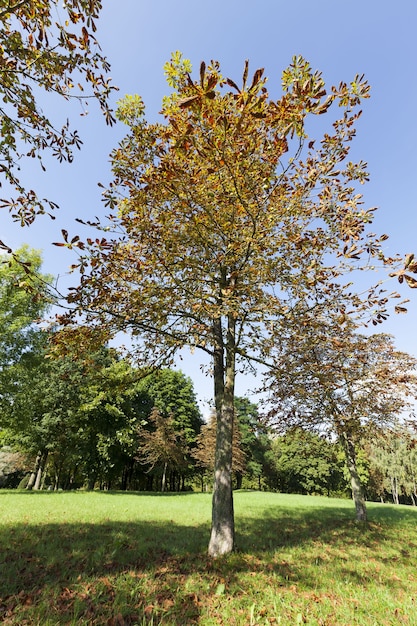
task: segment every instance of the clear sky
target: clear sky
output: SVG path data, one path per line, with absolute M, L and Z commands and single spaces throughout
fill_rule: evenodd
M 146 103 L 148 118 L 155 119 L 160 109 L 162 97 L 168 91 L 162 68 L 174 50 L 181 50 L 197 71 L 201 60 L 219 60 L 223 74 L 239 81 L 245 59 L 249 59 L 252 71 L 264 66 L 270 92 L 278 97 L 281 73 L 295 55 L 302 54 L 315 69 L 321 70 L 328 85 L 352 80 L 356 74 L 364 73 L 371 86 L 371 99 L 365 102 L 352 157 L 368 162 L 371 180 L 363 189 L 366 206 L 379 206 L 374 223 L 375 232 L 388 234 L 387 250 L 390 254 L 417 252 L 417 217 L 416 196 L 417 174 L 417 127 L 415 110 L 417 98 L 417 3 L 413 0 L 351 0 L 344 2 L 337 0 L 291 0 L 259 0 L 250 3 L 239 0 L 176 0 L 105 0 L 97 35 L 112 66 L 111 75 L 119 90 L 114 100 L 128 93 L 140 93 Z M 33 162 L 23 165 L 25 181 L 61 206 L 55 222 L 43 217 L 27 230 L 12 224 L 9 216 L 0 213 L 0 239 L 15 247 L 25 242 L 44 251 L 44 271 L 63 275 L 73 260 L 69 251 L 52 246 L 51 242 L 60 240 L 60 229 L 65 228 L 72 234 L 82 234 L 82 227 L 74 222 L 75 217 L 87 218 L 104 214 L 97 183 L 110 181 L 109 153 L 124 133 L 124 126 L 107 127 L 96 105 L 91 102 L 88 116 L 79 118 L 80 106 L 45 96 L 43 103 L 45 112 L 62 124 L 68 116 L 85 143 L 71 165 L 54 163 L 47 160 L 48 170 L 44 175 Z M 403 290 L 404 295 L 412 298 L 407 315 L 395 316 L 375 330 L 393 333 L 398 347 L 417 356 L 417 290 Z M 196 354 L 192 359 L 187 358 L 179 365 L 195 382 L 200 397 L 210 397 L 211 382 L 198 376 L 199 362 Z

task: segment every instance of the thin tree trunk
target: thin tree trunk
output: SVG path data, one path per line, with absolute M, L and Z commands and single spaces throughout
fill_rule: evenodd
M 35 482 L 33 486 L 33 490 L 40 490 L 42 477 L 45 467 L 48 455 L 48 451 L 43 450 L 41 454 L 37 472 Z
M 29 479 L 28 483 L 26 487 L 27 490 L 32 490 L 35 484 L 36 479 L 41 461 L 42 456 L 42 452 L 40 451 L 39 451 L 36 457 L 34 470 L 32 472 Z
M 394 476 L 391 477 L 392 490 L 393 502 L 398 505 L 399 503 L 398 486 L 398 482 L 396 477 Z
M 165 490 L 166 481 L 166 477 L 167 463 L 165 462 L 163 471 L 161 487 L 161 491 L 164 492 Z
M 40 486 L 40 490 L 44 490 L 46 477 L 47 476 L 48 464 L 45 463 L 45 464 L 42 471 L 41 481 Z
M 216 557 L 232 552 L 234 545 L 234 520 L 232 478 L 232 452 L 234 409 L 235 355 L 235 320 L 230 316 L 228 322 L 228 328 L 226 350 L 226 363 L 224 367 L 224 353 L 222 337 L 221 319 L 214 321 L 214 331 L 216 342 L 214 358 L 214 376 L 215 404 L 217 420 L 216 443 L 212 508 L 212 522 L 211 535 L 208 550 L 209 556 Z
M 355 447 L 353 442 L 347 433 L 343 433 L 341 437 L 351 481 L 352 497 L 355 505 L 357 521 L 367 521 L 367 515 L 364 492 L 357 468 Z

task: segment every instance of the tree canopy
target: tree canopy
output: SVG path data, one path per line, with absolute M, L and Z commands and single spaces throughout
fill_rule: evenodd
M 348 284 L 351 271 L 379 264 L 396 271 L 395 260 L 384 256 L 382 247 L 387 235 L 376 236 L 367 230 L 375 210 L 364 208 L 358 187 L 367 180 L 366 164 L 348 159 L 362 100 L 369 96 L 369 86 L 362 76 L 326 90 L 323 78 L 300 56 L 282 73 L 282 97 L 270 98 L 262 68 L 251 76 L 246 62 L 241 83 L 222 76 L 218 62 L 201 63 L 198 79 L 191 78 L 191 65 L 177 52 L 165 68 L 172 93 L 163 100 L 162 121 L 153 124 L 146 122 L 144 105 L 139 96 L 128 96 L 119 104 L 118 117 L 130 127 L 127 135 L 112 154 L 114 181 L 104 198 L 111 211 L 109 221 L 93 224 L 104 231 L 102 237 L 81 242 L 77 236 L 60 244 L 80 248 L 81 283 L 68 297 L 74 313 L 60 320 L 71 325 L 78 314 L 95 327 L 111 333 L 128 332 L 136 339 L 137 357 L 144 362 L 169 363 L 176 351 L 185 346 L 206 352 L 212 361 L 217 430 L 212 530 L 209 551 L 214 557 L 233 549 L 234 525 L 231 477 L 234 412 L 234 387 L 236 373 L 249 366 L 273 366 L 272 352 L 283 328 L 297 319 L 301 329 L 304 317 L 330 313 L 343 325 L 352 314 L 379 322 L 385 315 L 389 298 L 377 287 L 361 294 Z M 327 113 L 332 121 L 318 144 L 307 135 L 307 118 Z

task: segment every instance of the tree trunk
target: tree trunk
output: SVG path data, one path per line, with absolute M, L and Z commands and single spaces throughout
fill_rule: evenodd
M 165 493 L 166 477 L 167 463 L 165 462 L 162 476 L 161 487 L 161 491 Z
M 38 453 L 36 458 L 34 471 L 31 473 L 26 489 L 29 490 L 39 490 L 41 483 L 42 475 L 48 456 L 48 452 L 44 450 L 40 450 Z
M 42 455 L 42 451 L 39 451 L 36 457 L 34 470 L 33 471 L 30 476 L 28 483 L 26 487 L 27 490 L 32 490 L 34 486 L 38 472 L 41 461 Z
M 357 470 L 355 446 L 352 440 L 347 433 L 343 433 L 341 438 L 346 458 L 347 465 L 351 480 L 352 497 L 356 508 L 356 521 L 367 521 L 367 514 L 364 493 L 363 487 Z
M 394 504 L 399 504 L 398 486 L 398 482 L 396 476 L 392 476 L 391 478 L 392 492 L 393 500 Z
M 40 485 L 39 489 L 42 490 L 44 490 L 45 486 L 45 481 L 47 476 L 48 464 L 45 463 L 45 464 L 42 469 L 42 473 Z
M 226 366 L 224 366 L 224 353 L 222 337 L 221 320 L 214 320 L 214 331 L 216 343 L 214 358 L 214 380 L 215 404 L 217 420 L 213 494 L 212 507 L 212 522 L 211 535 L 208 550 L 209 556 L 216 557 L 232 552 L 234 545 L 234 520 L 232 478 L 232 452 L 234 409 L 235 355 L 235 321 L 229 316 L 226 351 Z

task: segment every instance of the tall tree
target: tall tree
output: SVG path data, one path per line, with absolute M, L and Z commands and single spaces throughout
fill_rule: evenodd
M 55 126 L 53 120 L 44 113 L 39 101 L 39 89 L 61 96 L 65 99 L 76 98 L 86 104 L 89 98 L 96 98 L 105 114 L 107 123 L 113 123 L 113 118 L 108 106 L 108 98 L 112 88 L 108 76 L 109 66 L 101 51 L 95 36 L 97 19 L 103 3 L 98 0 L 66 0 L 62 3 L 57 0 L 2 0 L 0 8 L 0 91 L 2 102 L 0 109 L 0 119 L 2 140 L 0 144 L 0 172 L 13 191 L 17 191 L 17 196 L 11 199 L 4 198 L 0 200 L 0 208 L 7 208 L 14 218 L 25 224 L 31 223 L 37 214 L 47 212 L 56 207 L 55 202 L 39 198 L 34 190 L 25 188 L 19 177 L 22 157 L 38 158 L 43 170 L 42 155 L 45 150 L 61 161 L 66 160 L 71 161 L 73 148 L 79 148 L 82 142 L 76 131 L 71 130 L 68 121 L 60 128 Z
M 291 309 L 291 299 L 310 302 L 310 308 L 339 310 L 350 305 L 355 309 L 385 309 L 386 301 L 375 291 L 361 297 L 347 286 L 346 276 L 353 268 L 384 261 L 381 239 L 365 231 L 374 211 L 364 209 L 356 186 L 367 179 L 365 164 L 348 161 L 347 157 L 362 99 L 369 96 L 369 86 L 359 75 L 349 84 L 342 83 L 327 94 L 322 76 L 299 56 L 282 75 L 282 98 L 270 99 L 261 68 L 249 80 L 246 62 L 241 85 L 221 76 L 219 63 L 201 64 L 199 79 L 192 80 L 190 63 L 176 53 L 165 68 L 172 94 L 164 99 L 161 123 L 151 124 L 144 119 L 144 106 L 139 96 L 126 97 L 120 104 L 118 115 L 131 129 L 112 155 L 114 182 L 105 199 L 113 212 L 109 222 L 95 225 L 104 230 L 103 237 L 81 243 L 77 239 L 65 245 L 84 249 L 80 257 L 81 285 L 69 296 L 71 305 L 92 323 L 116 333 L 125 330 L 137 338 L 137 355 L 146 361 L 168 361 L 183 346 L 204 351 L 212 360 L 217 436 L 211 534 L 208 553 L 215 557 L 233 550 L 234 524 L 231 470 L 236 372 L 250 363 L 268 363 L 268 350 L 278 339 Z M 332 104 L 341 112 L 317 148 L 307 137 L 306 118 L 333 110 Z
M 20 405 L 15 396 L 21 392 L 21 373 L 26 370 L 26 365 L 32 362 L 34 354 L 40 350 L 44 342 L 44 335 L 37 322 L 51 304 L 46 287 L 51 277 L 40 273 L 42 260 L 40 252 L 24 246 L 16 251 L 19 262 L 11 255 L 0 255 L 0 403 L 1 409 L 0 424 L 4 429 L 10 419 L 12 405 L 16 420 L 16 426 L 18 431 L 25 420 L 24 411 L 19 411 Z M 34 388 L 32 379 L 27 390 L 27 400 Z M 45 454 L 40 454 L 39 463 L 45 461 Z
M 379 484 L 376 484 L 378 495 L 383 499 L 384 494 L 391 494 L 394 503 L 398 505 L 401 496 L 410 498 L 415 507 L 417 503 L 417 451 L 415 434 L 406 425 L 398 423 L 391 429 L 382 433 L 377 437 L 373 438 L 368 444 L 368 448 L 371 464 L 371 473 L 379 477 Z
M 358 520 L 366 520 L 365 494 L 357 464 L 357 446 L 367 434 L 377 432 L 396 423 L 401 413 L 409 409 L 417 394 L 416 359 L 410 355 L 396 350 L 390 335 L 378 334 L 367 336 L 355 333 L 351 326 L 330 325 L 327 320 L 321 322 L 315 318 L 311 323 L 310 332 L 298 331 L 292 327 L 276 346 L 276 368 L 267 373 L 267 387 L 270 391 L 271 417 L 277 426 L 285 430 L 291 426 L 301 426 L 305 428 L 336 435 L 344 451 L 351 481 L 352 495 Z
M 135 387 L 140 374 L 126 361 L 120 360 L 113 350 L 104 347 L 95 352 L 68 354 L 58 359 L 49 358 L 48 334 L 42 331 L 37 344 L 33 344 L 16 363 L 9 364 L 6 369 L 9 384 L 0 395 L 0 426 L 5 429 L 5 440 L 17 449 L 34 456 L 37 461 L 28 487 L 38 489 L 44 476 L 47 460 L 50 468 L 49 479 L 55 488 L 71 486 L 74 482 L 85 483 L 92 489 L 97 481 L 110 483 L 117 470 L 120 474 L 127 456 L 135 452 L 137 425 L 147 416 L 140 411 L 139 394 Z
M 259 413 L 258 405 L 252 402 L 246 397 L 235 397 L 235 404 L 236 430 L 239 434 L 240 446 L 245 458 L 245 462 L 242 468 L 236 471 L 236 482 L 237 488 L 241 488 L 244 476 L 246 486 L 261 488 L 262 476 L 265 465 L 265 456 L 270 447 L 270 441 L 268 429 L 260 418 Z

